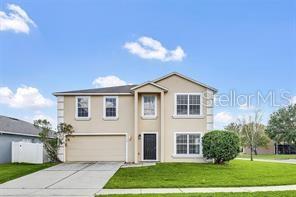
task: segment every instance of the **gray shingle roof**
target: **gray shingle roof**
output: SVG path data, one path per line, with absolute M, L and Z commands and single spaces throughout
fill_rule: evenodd
M 14 118 L 4 116 L 0 115 L 0 132 L 19 133 L 17 134 L 28 135 L 38 135 L 40 131 L 40 130 L 36 128 L 33 124 Z
M 63 94 L 73 94 L 78 93 L 82 94 L 84 93 L 88 94 L 95 93 L 120 93 L 118 94 L 125 93 L 131 93 L 131 91 L 130 89 L 138 85 L 126 85 L 124 86 L 117 86 L 102 88 L 87 89 L 81 90 L 68 91 L 62 92 L 55 92 L 54 95 Z
M 139 85 L 127 85 L 123 86 L 118 86 L 101 88 L 87 89 L 70 91 L 58 92 L 53 93 L 53 95 L 57 96 L 72 95 L 105 95 L 111 94 L 115 95 L 126 94 L 133 94 L 132 88 L 137 86 Z M 214 88 L 203 83 L 202 83 L 176 72 L 174 72 L 169 74 L 155 80 L 144 83 L 142 84 L 153 83 L 157 83 L 157 82 L 173 75 L 176 75 L 180 77 L 207 88 L 215 92 L 216 94 L 217 90 L 217 89 Z

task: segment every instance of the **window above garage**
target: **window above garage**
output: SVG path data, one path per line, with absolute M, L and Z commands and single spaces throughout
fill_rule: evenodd
M 78 120 L 89 120 L 90 118 L 90 97 L 88 96 L 77 96 L 76 99 L 76 109 L 75 118 Z
M 105 96 L 104 98 L 103 117 L 104 119 L 109 120 L 117 120 L 118 118 L 118 96 Z

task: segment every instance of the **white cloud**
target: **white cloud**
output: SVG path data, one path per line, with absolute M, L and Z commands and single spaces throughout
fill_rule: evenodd
M 182 48 L 178 45 L 175 50 L 169 50 L 163 47 L 161 43 L 160 42 L 149 37 L 141 37 L 135 42 L 127 42 L 124 44 L 124 48 L 128 49 L 129 52 L 142 58 L 147 59 L 157 59 L 165 62 L 170 61 L 182 61 L 183 59 L 186 55 Z
M 35 114 L 32 119 L 33 121 L 36 120 L 41 119 L 45 119 L 52 123 L 54 122 L 53 118 L 44 114 L 40 113 L 36 114 Z
M 92 84 L 96 87 L 107 87 L 116 86 L 127 85 L 128 83 L 126 81 L 122 80 L 116 76 L 112 75 L 108 75 L 110 76 L 100 77 L 99 77 L 94 80 Z
M 214 117 L 214 121 L 216 122 L 225 124 L 225 125 L 235 120 L 235 119 L 230 113 L 226 112 L 221 112 L 217 113 Z
M 55 119 L 50 116 L 46 115 L 42 113 L 38 113 L 34 115 L 32 119 L 33 123 L 35 121 L 33 120 L 43 119 L 41 120 L 45 119 L 48 120 L 51 124 L 53 129 L 56 130 L 57 126 L 57 123 Z
M 247 103 L 243 103 L 245 104 L 241 104 L 239 107 L 240 110 L 245 110 L 246 111 L 251 110 L 255 110 L 255 106 L 252 105 Z
M 43 120 L 44 119 L 48 120 L 51 124 L 53 129 L 56 130 L 57 126 L 57 124 L 56 119 L 52 118 L 51 116 L 47 115 L 40 111 L 35 111 L 32 116 L 27 116 L 23 117 L 23 119 L 31 123 L 34 123 L 34 120 L 38 120 L 39 119 Z
M 7 87 L 0 87 L 0 103 L 9 103 L 11 98 L 13 97 L 13 92 Z
M 36 27 L 36 24 L 20 6 L 13 4 L 8 4 L 7 6 L 8 12 L 6 13 L 2 11 L 0 11 L 0 31 L 13 31 L 17 33 L 24 33 L 28 34 L 30 31 L 30 25 Z
M 290 101 L 291 104 L 296 104 L 296 96 L 293 96 Z
M 38 89 L 31 87 L 24 86 L 17 89 L 15 93 L 7 87 L 0 87 L 0 104 L 6 104 L 11 107 L 14 108 L 40 108 L 49 107 L 53 105 L 53 101 L 44 97 L 40 93 Z

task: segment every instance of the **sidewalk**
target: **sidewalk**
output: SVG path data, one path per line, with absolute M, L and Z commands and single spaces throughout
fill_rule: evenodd
M 255 161 L 265 162 L 278 163 L 294 164 L 296 164 L 296 159 L 290 159 L 280 160 L 264 159 L 252 159 Z M 236 158 L 236 160 L 250 160 L 250 158 Z
M 284 191 L 295 190 L 296 192 L 296 185 L 288 185 L 284 186 L 271 186 L 249 187 L 223 187 L 201 188 L 158 188 L 152 189 L 154 188 L 148 189 L 150 188 L 144 189 L 103 189 L 98 192 L 97 195 L 101 195 L 122 194 L 148 194 L 179 193 L 210 193 L 225 192 L 229 193 L 230 192 L 256 192 L 277 191 Z

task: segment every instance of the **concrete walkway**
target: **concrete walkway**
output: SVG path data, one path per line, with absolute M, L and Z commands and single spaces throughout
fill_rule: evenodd
M 266 159 L 252 159 L 255 161 L 265 162 L 278 163 L 294 164 L 296 164 L 296 159 L 288 159 L 282 160 L 278 159 L 280 160 Z M 236 158 L 236 160 L 250 160 L 250 158 Z
M 92 196 L 101 189 L 120 167 L 124 163 L 116 162 L 78 162 L 74 163 L 64 163 L 27 175 L 2 184 L 0 184 L 0 196 L 69 196 Z
M 154 166 L 157 164 L 154 162 L 142 162 L 144 163 L 132 164 L 125 164 L 120 167 L 123 168 L 132 168 L 145 167 L 150 166 Z
M 103 189 L 98 192 L 97 191 L 97 195 L 102 195 L 121 194 L 152 194 L 183 193 L 206 193 L 227 192 L 256 192 L 277 191 L 284 191 L 295 190 L 296 192 L 296 185 L 287 185 L 285 186 L 271 186 L 249 187 L 224 187 L 202 188 L 166 188 L 144 189 Z

